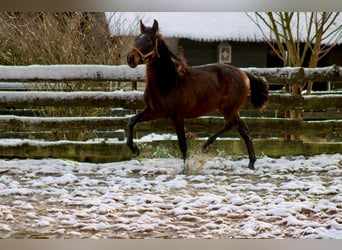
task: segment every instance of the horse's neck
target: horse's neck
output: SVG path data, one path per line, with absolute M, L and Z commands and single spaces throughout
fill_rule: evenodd
M 158 58 L 154 62 L 147 64 L 147 82 L 150 88 L 154 88 L 158 90 L 164 94 L 170 90 L 176 85 L 177 79 L 177 73 L 169 52 L 165 44 L 161 44 L 158 48 Z

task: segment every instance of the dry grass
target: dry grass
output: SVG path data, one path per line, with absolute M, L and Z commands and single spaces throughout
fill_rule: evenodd
M 121 64 L 123 59 L 121 53 L 129 43 L 128 38 L 118 37 L 110 37 L 109 29 L 105 18 L 104 13 L 93 13 L 75 12 L 69 13 L 37 12 L 9 13 L 4 12 L 0 14 L 0 37 L 1 41 L 0 48 L 0 64 L 7 65 L 53 64 Z

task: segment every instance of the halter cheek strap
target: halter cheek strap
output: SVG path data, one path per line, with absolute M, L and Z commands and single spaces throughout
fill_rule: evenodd
M 156 39 L 156 43 L 153 49 L 149 52 L 145 54 L 142 53 L 137 47 L 133 47 L 133 51 L 134 49 L 141 57 L 144 62 L 146 62 L 148 58 L 149 57 L 154 55 L 155 54 L 159 57 L 161 56 L 159 55 L 157 47 L 158 47 L 158 39 Z

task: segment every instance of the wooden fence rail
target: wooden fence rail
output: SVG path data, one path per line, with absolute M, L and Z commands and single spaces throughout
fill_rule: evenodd
M 0 107 L 14 107 L 14 108 L 46 106 L 63 107 L 72 106 L 95 107 L 120 107 L 128 109 L 138 109 L 144 107 L 143 96 L 142 92 L 134 91 L 98 92 L 53 92 L 43 91 L 15 92 L 0 91 Z M 328 95 L 330 94 L 313 96 L 294 96 L 287 94 L 271 94 L 269 98 L 269 104 L 268 109 L 286 110 L 291 109 L 295 109 L 312 110 L 326 108 L 342 108 L 342 95 Z M 248 100 L 243 108 L 246 109 L 254 109 Z
M 100 92 L 95 92 L 85 91 L 80 92 L 40 91 L 16 92 L 0 91 L 0 106 L 7 107 L 21 108 L 26 107 L 37 107 L 39 106 L 44 107 L 48 106 L 61 107 L 71 106 L 96 107 L 120 107 L 129 109 L 143 107 L 143 92 L 132 91 Z
M 8 131 L 17 132 L 27 132 L 28 138 L 32 131 L 58 131 L 63 129 L 68 131 L 93 130 L 109 130 L 113 131 L 125 129 L 130 117 L 69 117 L 39 118 L 11 116 L 2 116 L 0 119 L 0 135 Z M 305 121 L 297 119 L 269 118 L 252 118 L 244 117 L 243 120 L 250 126 L 252 135 L 283 136 L 287 134 L 297 135 L 301 135 L 309 138 L 315 136 L 323 136 L 335 134 L 336 136 L 340 135 L 342 140 L 342 120 L 309 121 Z M 223 117 L 203 117 L 198 119 L 192 119 L 186 120 L 186 125 L 187 131 L 196 133 L 199 136 L 207 136 L 217 131 L 224 123 Z M 147 134 L 152 132 L 163 133 L 174 133 L 174 128 L 170 122 L 165 120 L 157 120 L 144 123 L 139 123 L 135 129 L 141 134 Z M 232 130 L 235 135 L 238 135 L 236 131 Z
M 145 78 L 145 66 L 141 65 L 133 69 L 128 67 L 127 65 L 114 66 L 100 65 L 30 65 L 28 66 L 0 66 L 0 81 L 77 81 L 81 80 L 104 81 L 128 81 L 139 80 L 143 81 Z
M 301 83 L 307 81 L 328 82 L 341 81 L 342 77 L 342 67 L 335 65 L 332 66 L 319 68 L 288 67 L 280 68 L 263 68 L 265 69 L 257 68 L 244 68 L 243 70 L 249 72 L 258 76 L 262 76 L 266 78 L 270 82 L 274 83 L 278 82 L 283 83 Z
M 144 81 L 146 76 L 144 65 L 140 65 L 134 69 L 130 68 L 126 65 L 117 66 L 97 65 L 31 65 L 29 66 L 0 66 L 0 81 L 69 81 L 82 80 L 105 81 Z M 341 81 L 342 75 L 342 67 L 335 65 L 327 67 L 317 68 L 289 67 L 273 68 L 241 68 L 241 69 L 259 76 L 263 76 L 273 83 L 278 83 L 301 82 L 310 80 L 331 82 L 336 81 Z

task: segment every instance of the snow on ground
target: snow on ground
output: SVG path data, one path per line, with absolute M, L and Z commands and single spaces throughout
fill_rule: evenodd
M 179 174 L 183 161 L 176 159 L 144 159 L 122 162 L 101 164 L 83 163 L 57 159 L 35 160 L 0 160 L 0 238 L 342 238 L 342 153 L 333 155 L 320 155 L 309 157 L 284 157 L 277 159 L 264 156 L 257 161 L 255 172 L 247 168 L 248 159 L 221 158 L 217 157 L 207 159 L 203 156 L 194 156 L 189 161 L 190 171 L 188 175 Z

